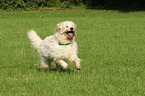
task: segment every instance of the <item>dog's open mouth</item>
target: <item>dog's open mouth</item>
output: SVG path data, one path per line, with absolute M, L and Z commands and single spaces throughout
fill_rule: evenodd
M 68 38 L 72 39 L 75 35 L 75 31 L 67 31 L 66 34 Z

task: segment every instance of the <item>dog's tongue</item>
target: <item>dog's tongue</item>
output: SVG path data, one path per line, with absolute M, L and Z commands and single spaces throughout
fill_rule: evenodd
M 67 34 L 71 37 L 73 37 L 73 33 L 69 33 Z

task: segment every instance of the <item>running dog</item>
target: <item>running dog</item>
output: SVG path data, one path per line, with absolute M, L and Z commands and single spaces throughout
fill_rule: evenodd
M 31 42 L 31 44 L 33 48 L 38 50 L 40 58 L 41 66 L 42 70 L 47 69 L 49 69 L 51 64 L 50 65 L 51 61 L 54 61 L 59 68 L 60 66 L 64 69 L 65 69 L 69 66 L 68 65 L 65 61 L 65 60 L 69 60 L 70 62 L 75 63 L 76 68 L 79 70 L 81 69 L 81 67 L 80 63 L 81 59 L 77 57 L 77 51 L 78 47 L 76 41 L 75 43 L 76 28 L 76 24 L 74 22 L 70 21 L 65 21 L 58 24 L 57 25 L 58 32 L 57 32 L 53 35 L 47 37 L 43 40 L 38 36 L 36 32 L 32 30 L 27 33 L 28 37 Z

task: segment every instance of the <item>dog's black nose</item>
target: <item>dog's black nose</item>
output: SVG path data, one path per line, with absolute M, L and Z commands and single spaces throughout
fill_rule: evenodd
M 71 27 L 70 30 L 72 31 L 74 28 Z

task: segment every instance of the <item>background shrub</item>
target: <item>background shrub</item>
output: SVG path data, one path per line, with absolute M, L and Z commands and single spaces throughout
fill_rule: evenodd
M 66 8 L 70 8 L 70 5 L 74 5 L 76 6 L 81 5 L 83 1 L 81 0 L 0 0 L 0 9 L 5 10 L 10 10 L 8 9 L 15 10 L 19 9 L 24 10 L 26 10 L 26 8 L 32 8 L 36 9 L 40 7 L 57 7 Z
M 16 10 L 20 9 L 21 10 L 30 10 L 28 9 L 36 10 L 40 8 L 49 7 L 59 7 L 63 9 L 64 8 L 70 8 L 70 6 L 79 6 L 86 5 L 87 7 L 87 8 L 104 9 L 145 9 L 145 0 L 0 0 L 0 10 Z
M 113 9 L 145 9 L 145 0 L 86 0 L 87 6 L 87 7 L 92 8 L 98 8 Z

